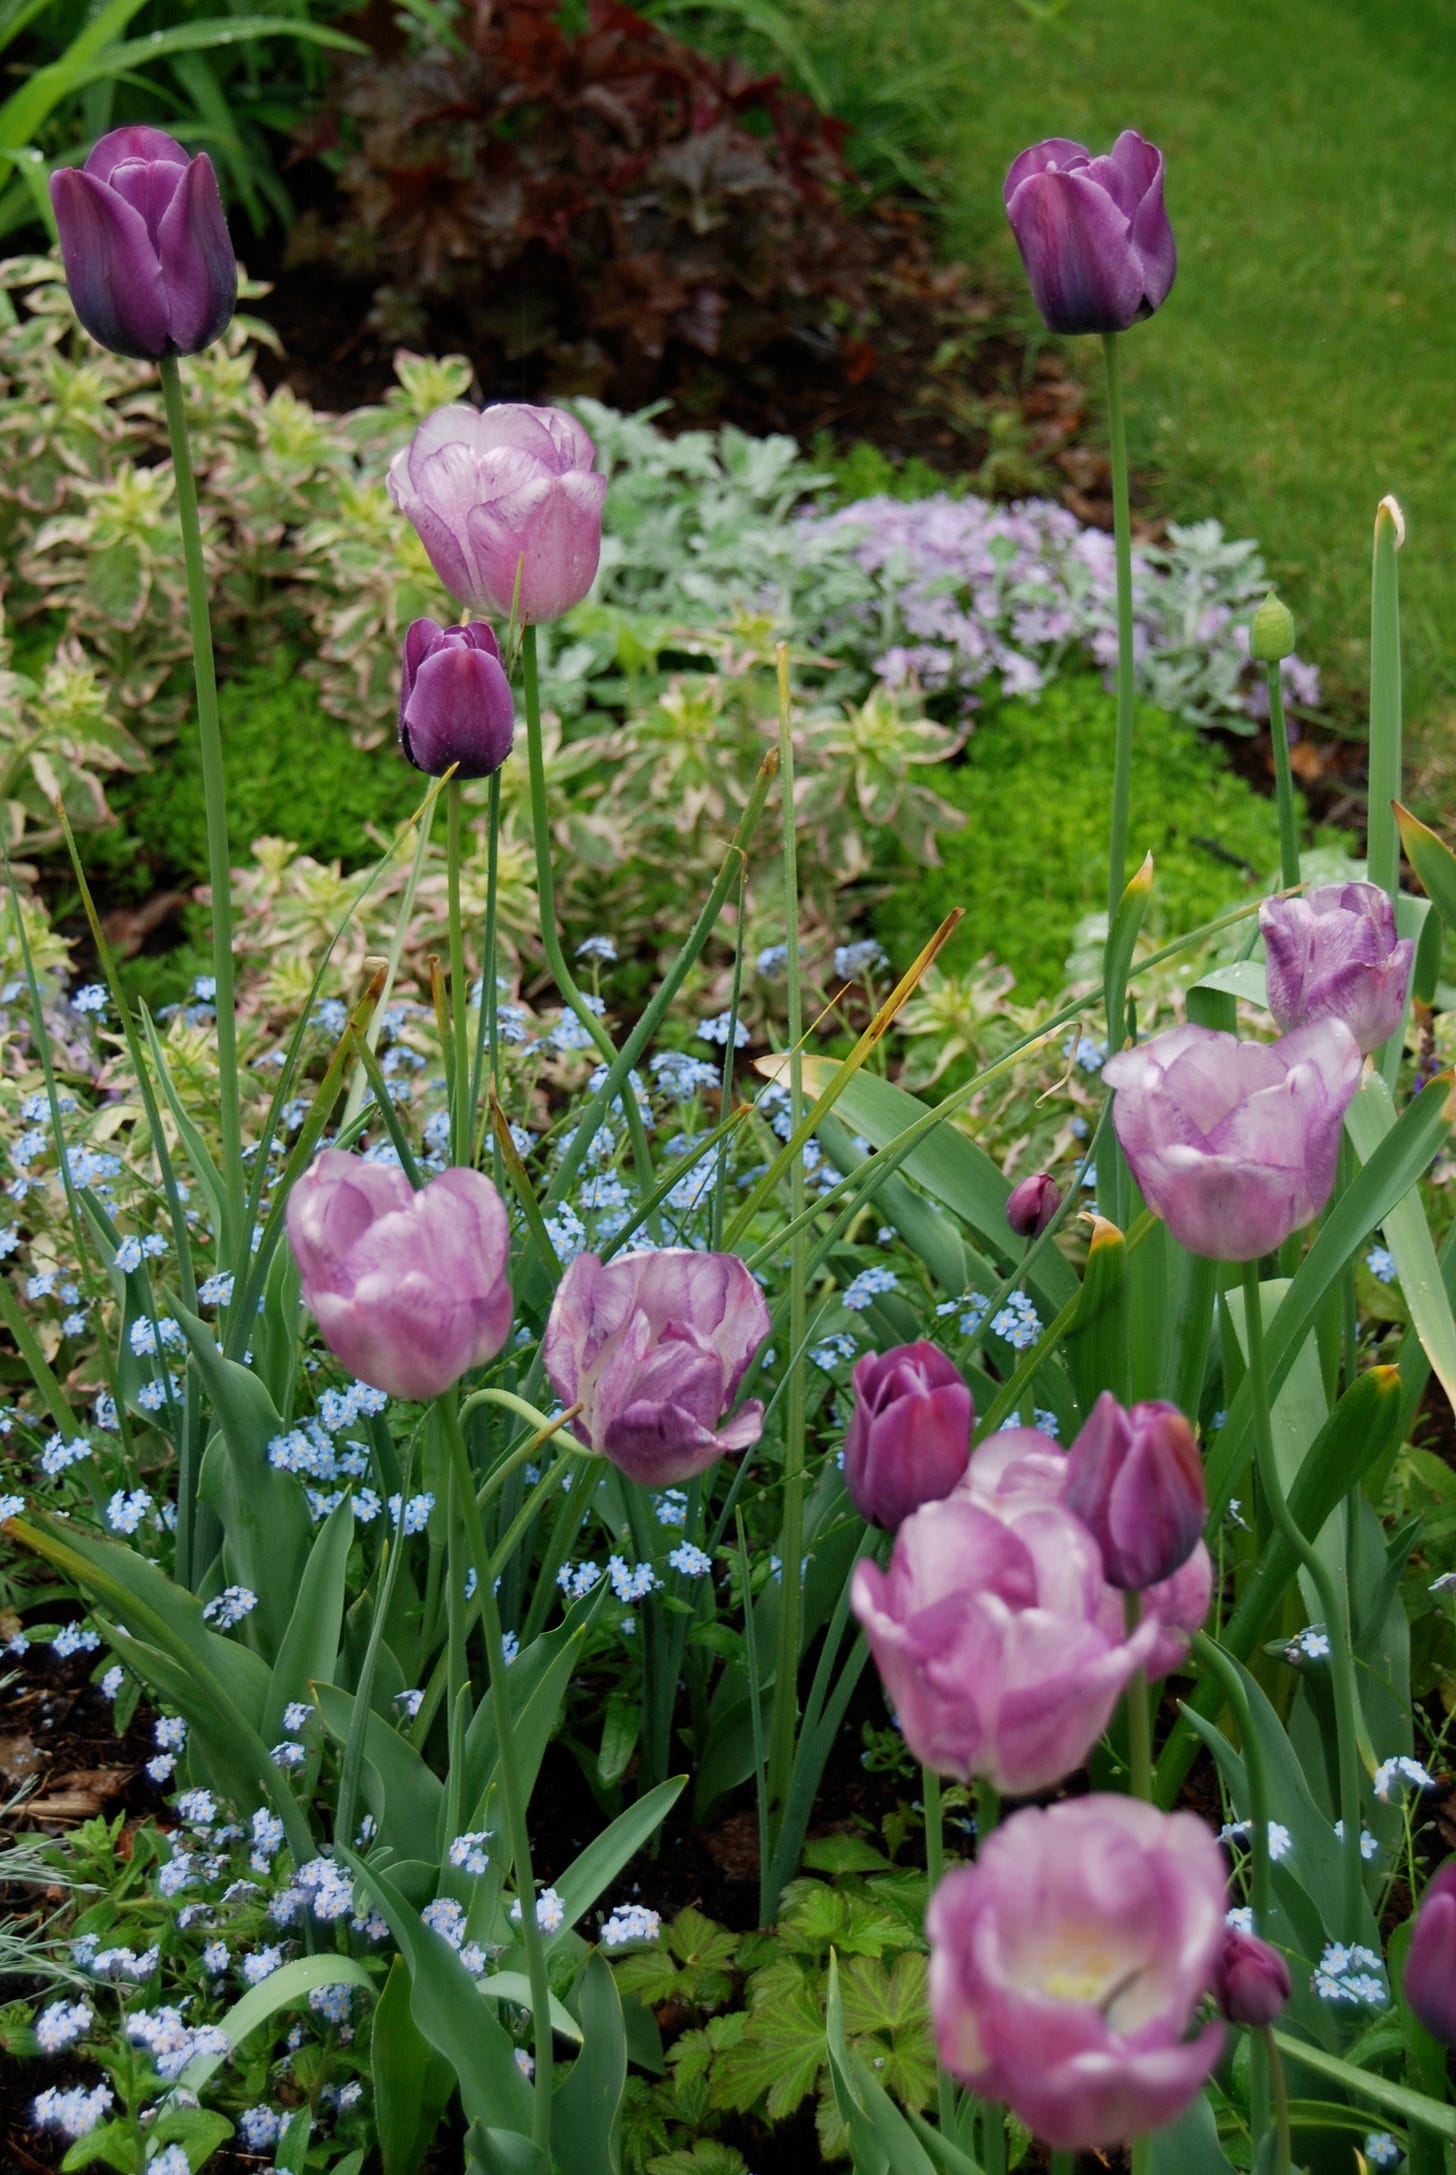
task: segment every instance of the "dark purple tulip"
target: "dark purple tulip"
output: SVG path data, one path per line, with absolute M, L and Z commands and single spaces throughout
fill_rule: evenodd
M 497 771 L 511 750 L 514 730 L 514 704 L 495 633 L 479 622 L 443 627 L 428 618 L 413 621 L 405 638 L 398 736 L 403 753 L 415 767 L 438 778 L 454 764 L 458 779 L 479 779 Z
M 1305 896 L 1268 900 L 1260 907 L 1260 924 L 1266 947 L 1266 977 L 1269 1008 L 1282 1033 L 1330 1016 L 1343 1022 L 1366 1055 L 1384 1043 L 1401 1025 L 1414 951 L 1413 939 L 1397 940 L 1393 905 L 1385 892 L 1371 883 L 1355 881 L 1318 887 Z
M 95 146 L 82 168 L 63 168 L 51 175 L 50 188 L 68 286 L 77 317 L 90 335 L 113 353 L 149 361 L 201 351 L 226 328 L 236 304 L 237 270 L 213 168 L 205 153 L 190 158 L 181 145 L 158 129 L 136 125 L 113 130 Z
M 1202 1462 L 1191 1426 L 1174 1405 L 1157 1399 L 1124 1409 L 1110 1393 L 1103 1393 L 1068 1451 L 1063 1499 L 1098 1541 L 1107 1582 L 1120 1589 L 1141 1592 L 1172 1576 L 1188 1559 L 1201 1538 L 1207 1509 Z
M 1456 1860 L 1443 1866 L 1427 1884 L 1415 1920 L 1405 1964 L 1403 1986 L 1406 2002 L 1426 2029 L 1448 2046 L 1456 2046 Z
M 1117 1091 L 1112 1113 L 1117 1136 L 1147 1203 L 1186 1249 L 1218 1261 L 1249 1261 L 1271 1251 L 1320 1212 L 1332 1191 L 1344 1114 L 1359 1085 L 1362 1060 L 1357 1044 L 1343 1022 L 1324 1018 L 1271 1044 L 1246 1043 L 1219 1031 L 1186 1024 L 1106 1059 L 1102 1077 Z
M 1266 1942 L 1233 1926 L 1226 1926 L 1212 1990 L 1220 2012 L 1234 2023 L 1257 2028 L 1271 2024 L 1283 2011 L 1291 1995 L 1291 1978 L 1283 1957 Z
M 970 1389 L 953 1363 L 936 1345 L 922 1341 L 859 1359 L 853 1374 L 855 1402 L 845 1446 L 844 1470 L 847 1490 L 862 1518 L 891 1531 L 923 1503 L 947 1496 L 968 1467 L 974 1410 Z
M 1164 162 L 1161 153 L 1133 130 L 1121 133 L 1108 156 L 1093 158 L 1082 144 L 1053 138 L 1025 150 L 1010 166 L 1004 190 L 1006 208 L 1038 309 L 1050 331 L 1067 334 L 1119 332 L 1156 310 L 1169 292 L 1176 272 L 1176 245 L 1163 203 Z
M 1009 1195 L 1006 1209 L 1007 1221 L 1014 1235 L 1029 1239 L 1040 1235 L 1052 1220 L 1061 1204 L 1061 1191 L 1048 1173 L 1040 1172 L 1021 1180 Z

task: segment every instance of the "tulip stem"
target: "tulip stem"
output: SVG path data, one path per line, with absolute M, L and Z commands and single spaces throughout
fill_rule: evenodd
M 1330 1670 L 1336 1722 L 1343 1879 L 1343 1919 L 1346 1939 L 1358 1940 L 1365 1909 L 1361 1847 L 1359 1751 L 1359 1710 L 1347 1609 L 1328 1565 L 1293 1517 L 1281 1485 L 1273 1446 L 1260 1288 L 1256 1261 L 1243 1266 L 1243 1288 L 1256 1469 L 1267 1512 L 1304 1568 L 1317 1595 L 1330 1645 Z
M 1276 661 L 1266 665 L 1272 747 L 1274 760 L 1280 845 L 1281 883 L 1286 890 L 1301 883 L 1297 817 L 1282 689 L 1281 667 Z
M 460 893 L 463 821 L 462 790 L 458 777 L 447 784 L 447 904 L 451 994 L 452 1061 L 451 1066 L 451 1160 L 457 1167 L 465 1164 L 471 1157 L 470 1097 L 472 1084 L 468 1060 L 467 1017 L 467 994 Z
M 1133 610 L 1129 487 L 1118 335 L 1103 334 L 1107 392 L 1117 589 L 1118 659 L 1116 682 L 1117 721 L 1112 794 L 1108 892 L 1109 936 L 1123 895 L 1129 826 L 1134 714 Z M 1113 1047 L 1121 1046 L 1122 1022 L 1108 1020 L 1109 1040 Z
M 172 456 L 179 524 L 182 539 L 196 690 L 199 742 L 204 788 L 212 923 L 215 1020 L 219 1081 L 219 1113 L 223 1168 L 222 1228 L 217 1235 L 219 1261 L 235 1261 L 241 1254 L 243 1183 L 241 1113 L 237 1067 L 231 907 L 231 862 L 227 824 L 224 765 L 205 567 L 196 487 L 177 357 L 167 356 L 158 363 Z
M 944 1873 L 944 1846 L 941 1777 L 935 1769 L 922 1766 L 927 1882 L 927 1903 L 941 1883 Z M 942 2134 L 948 2137 L 953 2135 L 954 2097 L 953 2081 L 937 2056 L 936 2068 L 938 2120 Z
M 1049 2155 L 1049 2163 L 1050 2175 L 1075 2175 L 1076 2155 L 1069 2149 L 1052 2149 Z
M 1264 2049 L 1274 2096 L 1276 2143 L 1275 2175 L 1290 2175 L 1292 2163 L 1292 2144 L 1288 2087 L 1282 2060 L 1271 2025 L 1264 2025 L 1258 2029 L 1258 2038 Z
M 481 1001 L 479 1010 L 469 1104 L 470 1112 L 481 1109 L 480 1132 L 475 1141 L 471 1162 L 478 1162 L 487 1118 L 480 1091 L 483 1067 L 488 1066 L 492 1095 L 500 1101 L 498 954 L 498 872 L 501 787 L 499 769 L 491 773 L 488 783 L 487 852 L 486 882 L 487 892 Z M 500 1142 L 491 1128 L 493 1174 L 498 1190 L 503 1186 L 504 1176 Z
M 1124 1700 L 1128 1741 L 1130 1793 L 1143 1802 L 1152 1802 L 1152 1765 L 1148 1683 L 1145 1671 L 1139 1668 L 1128 1681 Z M 1125 1629 L 1130 1640 L 1142 1618 L 1142 1597 L 1137 1591 L 1126 1590 L 1123 1597 Z
M 553 2045 L 545 1954 L 537 1919 L 526 1810 L 520 1794 L 515 1747 L 515 1723 L 509 1694 L 491 1560 L 485 1542 L 469 1457 L 454 1396 L 447 1393 L 438 1404 L 465 1526 L 468 1555 L 478 1577 L 474 1599 L 479 1603 L 488 1662 L 490 1695 L 496 1728 L 499 1779 L 506 1831 L 521 1914 L 520 1926 L 531 1999 L 535 2061 L 532 2135 L 544 2167 L 550 2168 Z

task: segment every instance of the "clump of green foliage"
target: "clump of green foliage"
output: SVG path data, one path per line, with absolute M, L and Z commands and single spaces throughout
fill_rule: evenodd
M 1115 730 L 1115 701 L 1096 678 L 1088 675 L 1059 679 L 1033 701 L 1002 703 L 984 712 L 959 764 L 940 767 L 936 788 L 967 819 L 963 829 L 940 839 L 943 866 L 899 884 L 876 912 L 876 933 L 894 960 L 909 961 L 948 911 L 960 906 L 965 914 L 944 960 L 960 968 L 989 951 L 1014 964 L 1022 998 L 1049 995 L 1063 985 L 1078 921 L 1105 906 L 1107 821 Z M 1131 839 L 1132 855 L 1153 854 L 1156 873 L 1145 928 L 1152 936 L 1190 928 L 1268 889 L 1279 858 L 1275 807 L 1227 767 L 1216 747 L 1161 710 L 1139 708 L 1134 752 Z M 1320 843 L 1349 846 L 1342 834 L 1322 829 Z M 1037 907 L 1027 912 L 1028 884 Z

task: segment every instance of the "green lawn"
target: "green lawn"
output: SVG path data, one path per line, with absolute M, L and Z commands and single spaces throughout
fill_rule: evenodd
M 1005 167 L 1029 141 L 1059 133 L 1104 149 L 1122 126 L 1135 126 L 1164 148 L 1181 271 L 1164 310 L 1125 340 L 1135 460 L 1157 475 L 1161 503 L 1176 517 L 1216 513 L 1232 531 L 1259 537 L 1301 625 L 1300 651 L 1347 681 L 1362 682 L 1368 630 L 1368 561 L 1373 509 L 1387 490 L 1400 497 L 1410 530 L 1402 566 L 1412 778 L 1438 804 L 1456 781 L 1456 395 L 1456 37 L 1447 0 L 1070 0 L 1061 16 L 1038 18 L 1014 0 L 912 0 L 894 11 L 877 0 L 799 0 L 798 15 L 839 81 L 876 69 L 889 85 L 941 70 L 938 88 L 920 103 L 924 145 L 942 164 L 951 250 L 1021 281 L 1000 198 Z M 1099 359 L 1091 341 L 1071 343 L 1095 383 Z

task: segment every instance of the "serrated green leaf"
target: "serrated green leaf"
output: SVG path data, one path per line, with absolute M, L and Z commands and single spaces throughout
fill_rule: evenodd
M 848 1954 L 880 1955 L 888 1947 L 899 1949 L 906 1944 L 903 1924 L 869 1899 L 817 1881 L 793 1881 L 781 1900 L 780 1936 L 791 1945 L 820 1955 L 832 1946 Z
M 780 2121 L 794 2112 L 813 2089 L 825 2058 L 823 2005 L 816 1986 L 801 1977 L 796 1992 L 749 2013 L 745 2028 L 736 2045 L 725 2050 L 712 2071 L 712 2100 L 715 2106 L 745 2113 L 761 2103 L 770 2121 Z
M 862 1956 L 849 1958 L 841 1967 L 840 1980 L 845 2030 L 850 2036 L 881 2032 L 892 2037 L 901 2032 L 928 2028 L 927 1983 L 927 1959 L 914 1951 L 900 1954 L 889 1971 L 878 1961 Z
M 847 1873 L 880 1871 L 889 1868 L 890 1861 L 862 1836 L 851 1834 L 833 1834 L 807 1841 L 802 1854 L 802 1862 L 807 1868 L 825 1872 L 837 1877 Z

